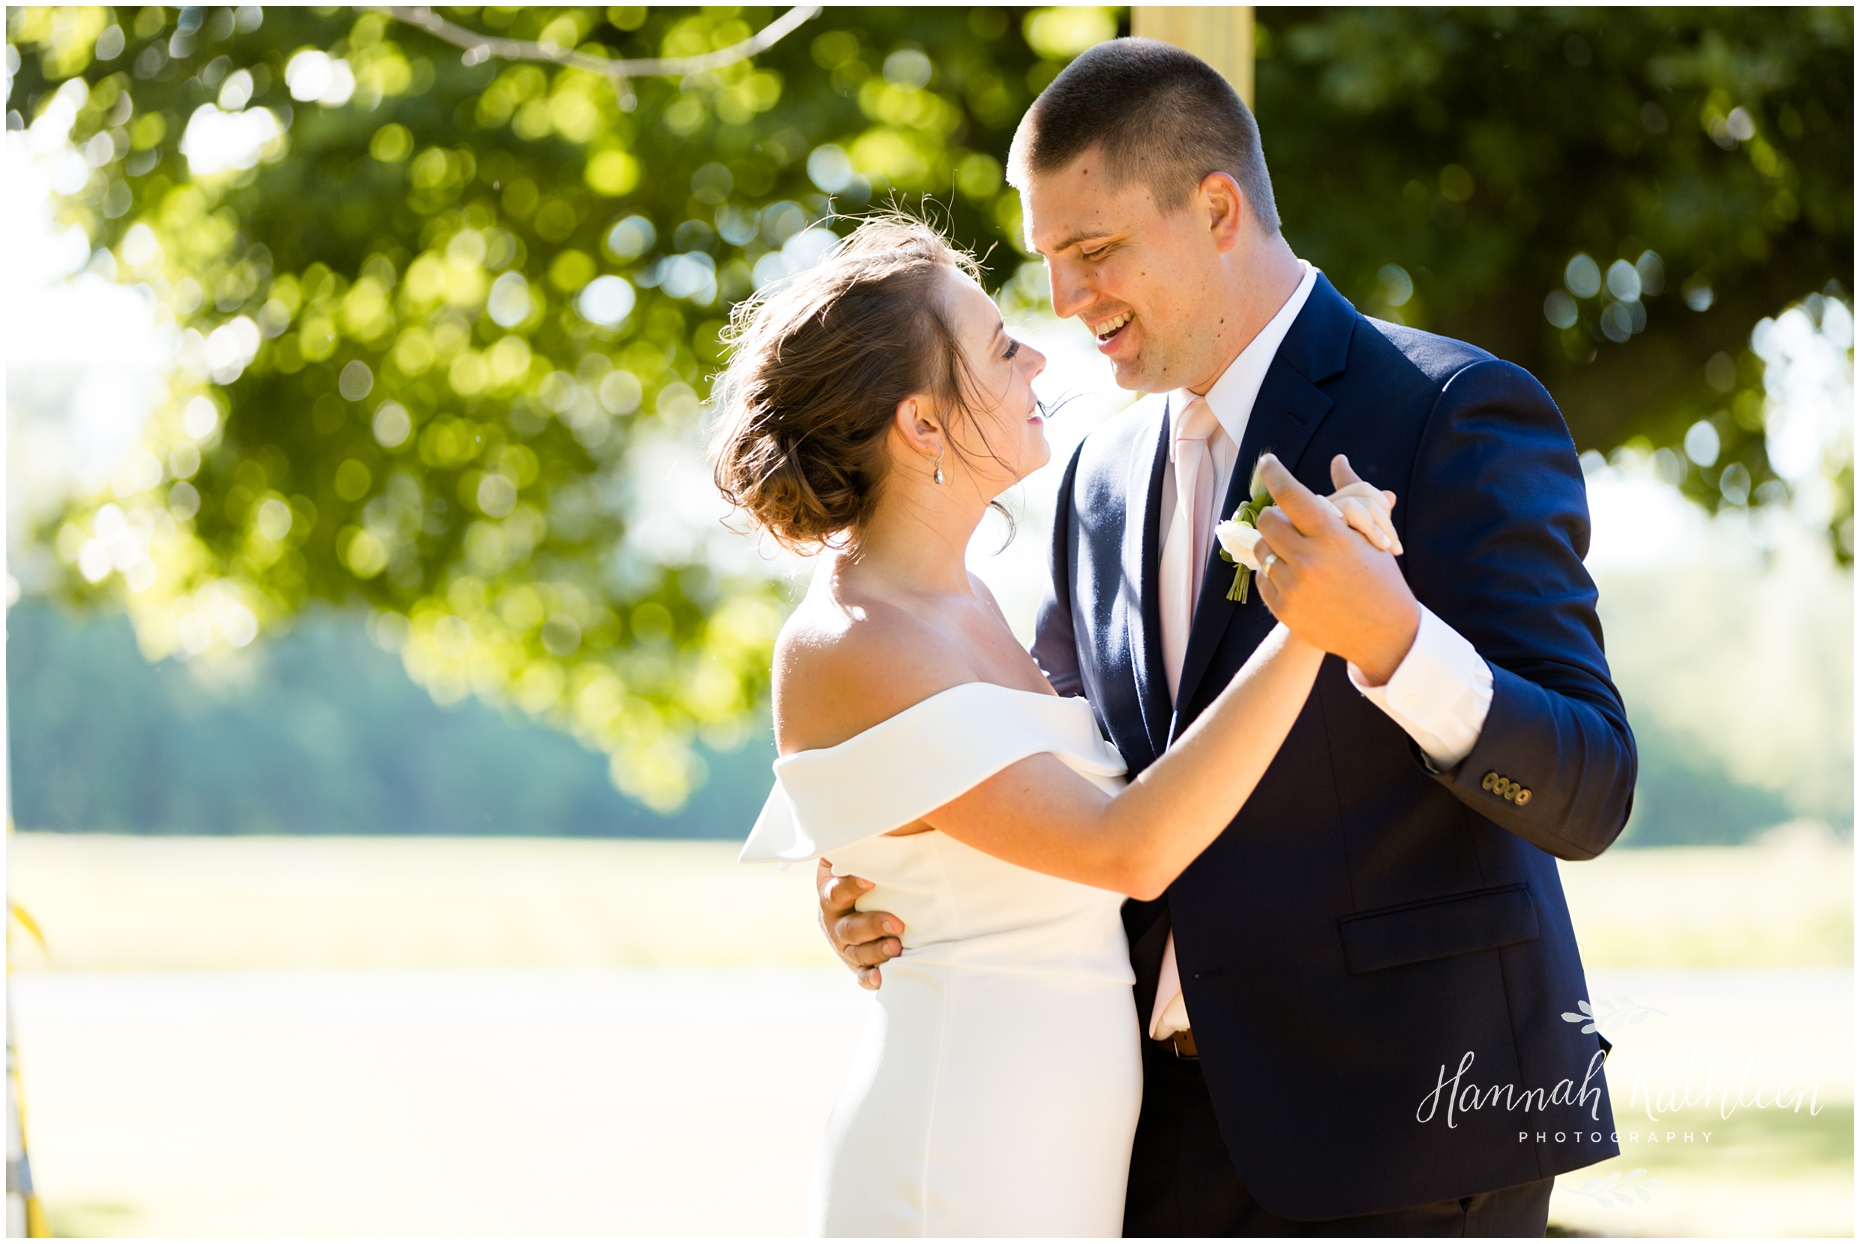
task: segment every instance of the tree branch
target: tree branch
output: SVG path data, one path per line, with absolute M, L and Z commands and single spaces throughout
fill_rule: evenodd
M 720 68 L 763 52 L 822 10 L 820 5 L 797 5 L 753 36 L 728 47 L 700 55 L 670 58 L 610 59 L 552 43 L 484 35 L 443 18 L 429 6 L 375 6 L 378 11 L 415 26 L 444 41 L 464 49 L 463 62 L 472 66 L 494 56 L 505 59 L 542 61 L 580 68 L 607 76 L 619 92 L 623 108 L 630 110 L 634 102 L 629 80 L 634 77 L 658 76 L 675 77 Z

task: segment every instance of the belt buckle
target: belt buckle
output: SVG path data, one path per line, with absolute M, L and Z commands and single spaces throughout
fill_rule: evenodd
M 1181 1030 L 1169 1035 L 1173 1051 L 1178 1060 L 1189 1061 L 1198 1061 L 1198 1052 L 1191 1030 Z

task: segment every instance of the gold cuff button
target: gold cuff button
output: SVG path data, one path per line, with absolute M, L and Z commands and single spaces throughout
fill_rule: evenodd
M 1502 799 L 1521 807 L 1530 801 L 1532 794 L 1530 790 L 1494 771 L 1489 771 L 1483 778 L 1481 784 L 1482 788 Z

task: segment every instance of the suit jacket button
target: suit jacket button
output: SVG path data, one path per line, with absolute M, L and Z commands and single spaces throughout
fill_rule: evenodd
M 1498 774 L 1494 771 L 1488 771 L 1482 780 L 1482 788 L 1487 791 L 1492 791 L 1500 779 Z
M 1519 790 L 1515 797 L 1515 801 L 1516 805 L 1522 807 L 1530 801 L 1532 794 L 1531 790 L 1527 788 Z

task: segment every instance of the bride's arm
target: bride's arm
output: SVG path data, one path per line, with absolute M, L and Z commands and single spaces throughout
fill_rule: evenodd
M 1035 871 L 1142 898 L 1155 898 L 1222 832 L 1254 789 L 1304 705 L 1325 653 L 1278 626 L 1214 702 L 1164 755 L 1115 796 L 1106 793 L 1049 754 L 1034 755 L 1007 768 L 924 818 L 930 825 L 979 850 Z
M 1281 625 L 1273 631 L 1215 701 L 1159 760 L 1116 796 L 1106 794 L 1051 755 L 1034 756 L 1010 767 L 925 818 L 927 823 L 985 852 L 1038 871 L 1143 898 L 1156 897 L 1224 830 L 1260 781 L 1307 699 L 1325 652 Z M 1356 585 L 1363 610 L 1399 614 L 1400 601 L 1381 589 L 1401 577 L 1388 550 L 1400 551 L 1387 515 L 1394 498 L 1360 483 L 1341 458 L 1332 468 L 1340 491 L 1328 504 L 1305 489 L 1270 455 L 1260 468 L 1279 505 L 1271 512 L 1284 541 L 1302 540 L 1296 556 L 1288 543 L 1279 573 L 1309 574 L 1317 562 L 1305 554 L 1320 547 L 1345 550 L 1346 556 L 1330 558 L 1325 568 L 1343 586 Z M 1267 572 L 1261 587 L 1270 602 L 1278 585 Z M 1263 541 L 1257 552 L 1263 557 L 1272 551 Z M 1354 492 L 1360 500 L 1336 504 Z

